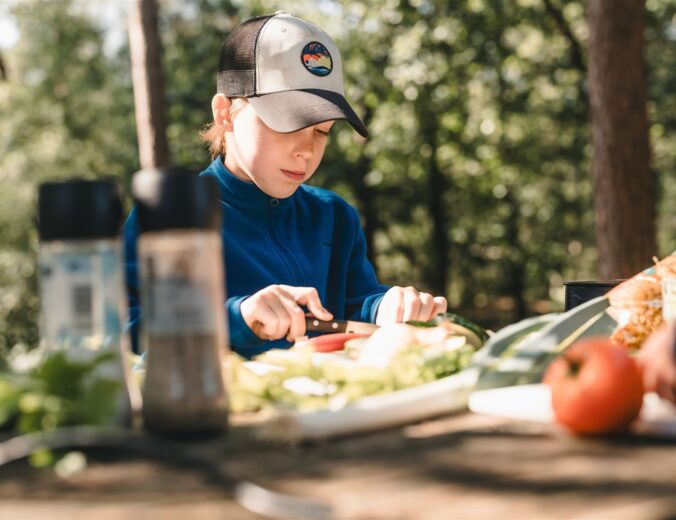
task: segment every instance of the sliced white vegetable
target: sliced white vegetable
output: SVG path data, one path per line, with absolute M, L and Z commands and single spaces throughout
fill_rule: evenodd
M 414 422 L 440 415 L 460 411 L 466 409 L 468 397 L 476 382 L 478 375 L 477 370 L 467 370 L 433 382 L 385 394 L 365 397 L 343 408 L 334 411 L 326 410 L 304 413 L 284 412 L 261 426 L 259 433 L 264 437 L 288 440 L 321 439 L 385 428 Z

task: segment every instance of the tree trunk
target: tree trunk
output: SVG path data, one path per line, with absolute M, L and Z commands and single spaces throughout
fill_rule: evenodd
M 155 0 L 135 0 L 130 12 L 129 23 L 129 33 L 137 134 L 141 168 L 148 168 L 168 166 L 170 162 L 166 128 L 164 88 L 161 60 L 161 45 L 158 28 L 158 8 Z
M 374 243 L 375 232 L 380 227 L 380 223 L 375 206 L 376 190 L 366 183 L 366 178 L 372 167 L 372 161 L 363 151 L 355 167 L 355 175 L 350 177 L 356 200 L 364 223 L 363 227 L 367 250 L 367 256 L 378 274 L 378 268 L 375 256 Z M 373 110 L 366 106 L 365 108 L 362 120 L 368 129 L 373 116 Z
M 419 112 L 419 121 L 421 121 L 421 132 L 423 142 L 431 147 L 431 152 L 427 167 L 427 207 L 433 223 L 432 234 L 430 242 L 430 254 L 431 262 L 430 271 L 426 277 L 432 291 L 436 294 L 446 296 L 448 289 L 449 255 L 449 240 L 447 236 L 450 219 L 444 199 L 448 190 L 448 186 L 444 173 L 440 168 L 437 160 L 438 136 L 438 122 L 435 114 L 429 112 L 428 107 L 424 106 Z M 429 100 L 431 96 L 429 91 L 420 98 Z
M 507 275 L 506 286 L 509 294 L 512 298 L 514 302 L 514 316 L 512 321 L 519 321 L 525 318 L 528 314 L 528 309 L 524 293 L 526 288 L 526 256 L 519 237 L 520 225 L 520 209 L 517 198 L 510 189 L 505 196 L 505 200 L 509 207 L 509 214 L 505 223 L 505 238 L 511 249 L 508 263 L 505 270 Z
M 505 198 L 505 202 L 509 208 L 509 214 L 505 222 L 505 239 L 509 247 L 509 256 L 505 267 L 506 279 L 505 287 L 514 304 L 513 318 L 509 321 L 519 321 L 526 317 L 528 310 L 525 296 L 526 282 L 526 263 L 528 259 L 527 248 L 522 245 L 520 238 L 521 221 L 519 200 L 513 188 L 509 185 Z M 498 50 L 499 62 L 495 65 L 498 72 L 498 113 L 501 124 L 506 128 L 508 124 L 508 105 L 505 101 L 507 97 L 508 86 L 505 80 L 506 76 L 504 72 L 505 64 L 512 52 L 503 45 L 504 37 L 503 29 L 499 24 L 495 36 L 495 42 Z M 504 132 L 501 132 L 497 146 L 503 166 L 510 164 L 510 145 L 506 142 Z M 506 0 L 500 0 L 494 4 L 497 20 L 506 19 L 504 4 Z M 552 2 L 544 1 L 549 11 L 554 9 Z M 561 28 L 564 21 L 562 16 L 556 20 Z M 570 59 L 582 59 L 580 54 Z M 576 47 L 571 44 L 572 48 Z
M 598 268 L 601 279 L 626 278 L 643 269 L 651 263 L 651 257 L 656 254 L 656 179 L 650 168 L 650 149 L 648 131 L 644 50 L 644 0 L 590 0 L 588 9 L 589 31 L 589 86 L 592 121 L 593 154 L 592 165 L 597 240 L 599 260 Z
M 561 7 L 556 5 L 550 0 L 544 0 L 545 8 L 547 13 L 552 19 L 560 32 L 569 43 L 570 66 L 586 74 L 587 69 L 583 52 L 582 47 L 565 18 Z
M 0 80 L 5 81 L 8 79 L 7 70 L 5 66 L 4 61 L 2 55 L 0 55 Z

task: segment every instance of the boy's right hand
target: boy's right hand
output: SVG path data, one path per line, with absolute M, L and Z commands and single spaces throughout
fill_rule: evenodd
M 303 305 L 317 318 L 321 320 L 331 320 L 333 316 L 321 303 L 317 290 L 312 287 L 296 287 L 285 285 L 271 285 L 259 291 L 242 302 L 240 309 L 245 322 L 259 338 L 273 340 L 285 337 L 289 341 L 293 341 L 298 337 L 305 335 L 305 313 L 301 307 Z

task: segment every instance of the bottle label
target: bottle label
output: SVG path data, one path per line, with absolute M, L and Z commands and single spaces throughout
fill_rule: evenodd
M 91 284 L 84 284 L 73 285 L 71 295 L 71 306 L 73 310 L 73 322 L 77 330 L 84 331 L 92 330 L 94 321 L 92 299 L 93 292 Z
M 217 322 L 221 316 L 223 305 L 222 275 L 218 263 L 223 261 L 220 251 L 213 249 L 211 241 L 203 242 L 198 234 L 191 241 L 189 235 L 172 243 L 148 241 L 147 237 L 142 237 L 144 247 L 139 248 L 141 267 L 143 319 L 143 327 L 153 336 L 170 336 L 178 334 L 215 334 L 216 328 L 224 325 Z
M 96 351 L 118 344 L 121 331 L 120 316 L 122 293 L 120 249 L 117 244 L 94 243 L 88 247 L 83 244 L 71 247 L 62 244 L 42 246 L 39 259 L 41 310 L 41 334 L 49 350 L 64 350 L 73 347 L 84 347 L 89 350 Z

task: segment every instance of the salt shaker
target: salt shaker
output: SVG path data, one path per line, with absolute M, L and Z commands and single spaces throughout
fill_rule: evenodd
M 212 178 L 198 177 L 182 171 L 157 170 L 142 170 L 135 175 L 133 185 L 139 224 L 138 257 L 142 314 L 139 346 L 146 356 L 146 371 L 143 389 L 143 415 L 146 428 L 161 434 L 186 435 L 224 432 L 228 427 L 228 396 L 224 364 L 228 346 L 225 307 L 224 269 L 220 228 L 221 212 L 217 196 L 217 185 Z
M 130 347 L 121 326 L 125 305 L 120 231 L 123 217 L 121 197 L 117 186 L 113 181 L 72 179 L 67 181 L 42 183 L 38 191 L 38 226 L 40 241 L 38 256 L 41 306 L 40 319 L 41 343 L 46 355 L 61 352 L 74 361 L 88 361 L 107 352 L 115 353 L 110 360 L 99 365 L 95 373 L 97 377 L 110 379 L 119 383 L 118 403 L 110 422 L 117 424 L 128 424 L 132 418 L 132 411 L 139 406 L 140 394 L 129 374 Z

